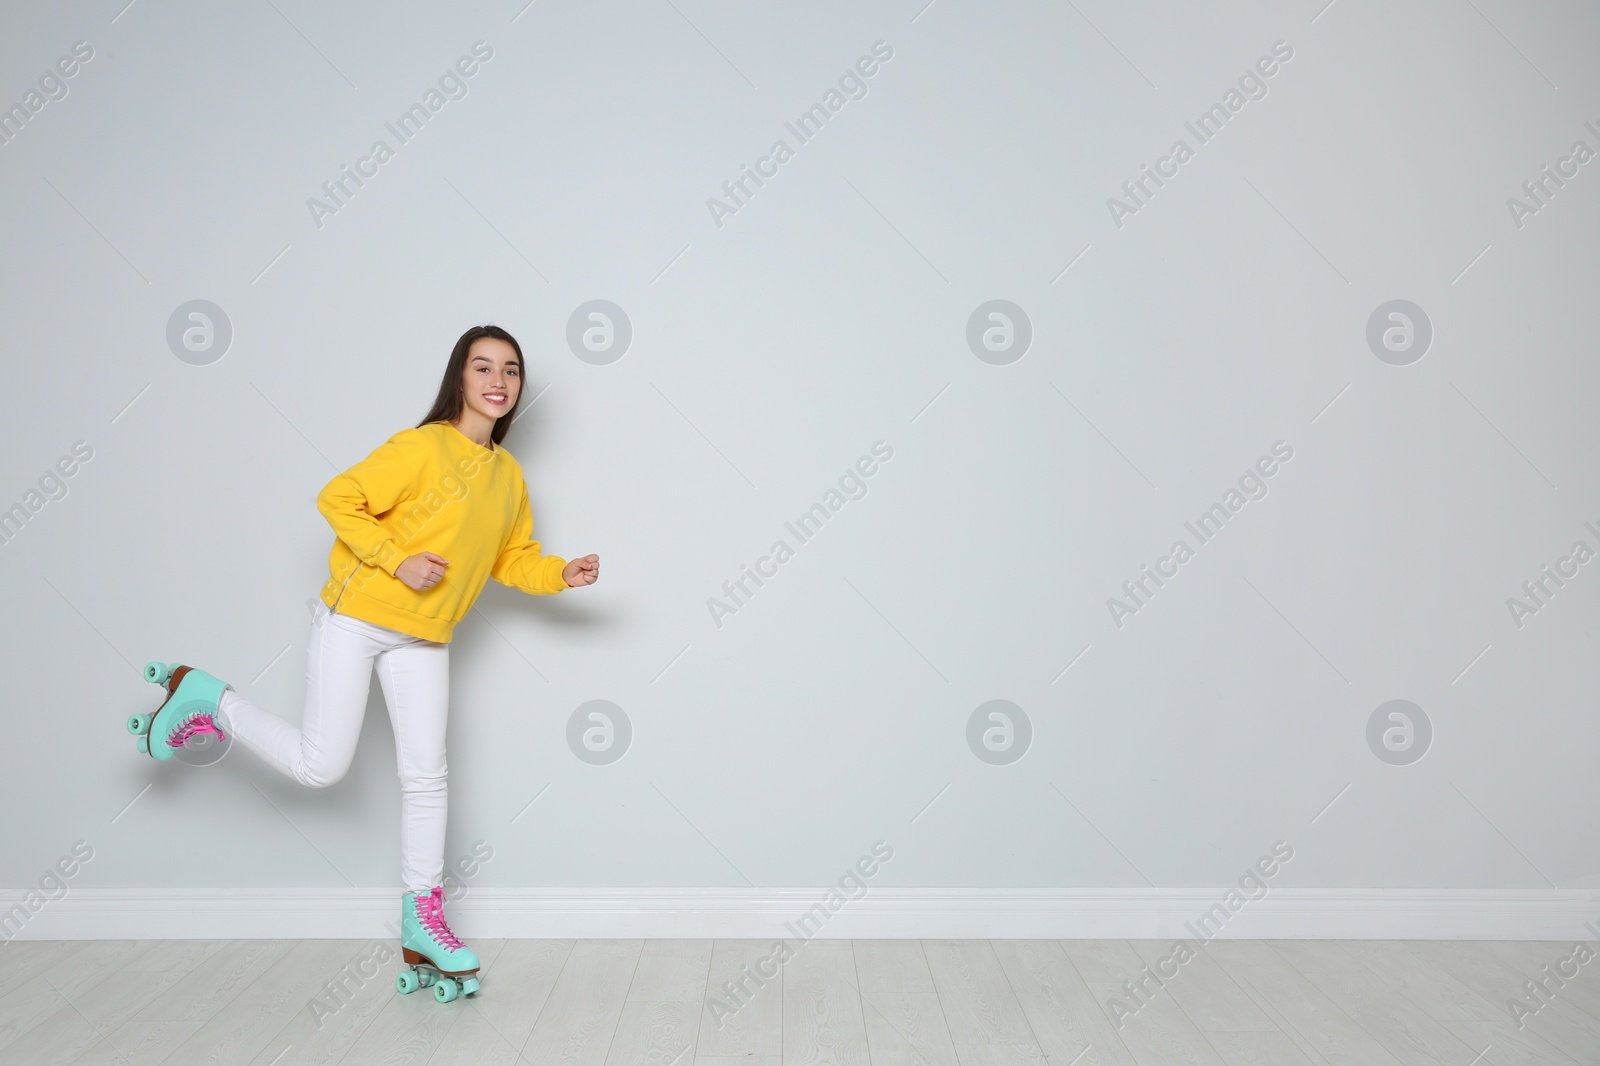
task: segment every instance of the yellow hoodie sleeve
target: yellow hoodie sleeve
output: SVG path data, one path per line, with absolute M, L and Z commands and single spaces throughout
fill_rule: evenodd
M 558 556 L 541 554 L 540 542 L 531 539 L 532 519 L 526 484 L 522 482 L 518 510 L 509 536 L 491 569 L 491 576 L 499 582 L 531 594 L 546 594 L 557 593 L 570 587 L 561 576 L 568 561 Z
M 405 430 L 394 435 L 366 458 L 327 483 L 317 496 L 317 506 L 338 537 L 363 561 L 379 567 L 392 576 L 406 555 L 374 516 L 390 510 L 417 480 L 424 459 Z

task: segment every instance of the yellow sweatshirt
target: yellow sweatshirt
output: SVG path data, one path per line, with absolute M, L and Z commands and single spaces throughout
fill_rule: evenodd
M 481 447 L 447 421 L 400 430 L 359 463 L 334 478 L 318 494 L 317 505 L 337 536 L 329 558 L 331 578 L 320 595 L 332 611 L 434 642 L 449 643 L 454 627 L 471 607 L 489 578 L 531 594 L 557 593 L 570 587 L 561 576 L 568 560 L 541 553 L 540 544 L 531 539 L 532 521 L 526 484 L 519 463 L 502 446 Z M 406 557 L 427 551 L 449 560 L 440 582 L 417 592 L 393 574 Z

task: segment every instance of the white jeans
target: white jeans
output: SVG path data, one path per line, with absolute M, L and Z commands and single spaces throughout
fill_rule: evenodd
M 448 703 L 449 644 L 433 642 L 331 611 L 318 599 L 310 631 L 303 725 L 298 729 L 240 696 L 230 685 L 224 691 L 218 711 L 221 730 L 300 783 L 324 788 L 341 780 L 352 763 L 364 716 L 375 664 L 394 732 L 401 789 L 401 872 L 406 891 L 426 893 L 442 883 L 447 813 L 447 772 L 445 742 Z

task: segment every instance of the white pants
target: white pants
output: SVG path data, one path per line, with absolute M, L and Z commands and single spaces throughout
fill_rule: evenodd
M 317 600 L 308 645 L 306 693 L 302 726 L 298 729 L 240 696 L 230 685 L 224 691 L 218 712 L 222 731 L 298 782 L 315 788 L 338 783 L 351 765 L 364 717 L 375 664 L 394 732 L 401 789 L 401 873 L 406 891 L 426 893 L 442 883 L 447 812 L 447 772 L 445 744 L 448 698 L 448 643 L 433 642 L 331 611 Z

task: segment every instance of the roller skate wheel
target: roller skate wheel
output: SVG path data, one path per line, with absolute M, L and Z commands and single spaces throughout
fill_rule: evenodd
M 136 747 L 139 753 L 144 754 L 149 754 L 149 739 L 147 735 L 140 734 L 136 739 Z
M 397 991 L 401 994 L 409 994 L 417 990 L 419 986 L 418 976 L 415 971 L 407 970 L 399 973 L 396 978 Z
M 425 988 L 433 985 L 438 978 L 436 974 L 428 971 L 419 971 L 420 986 Z
M 479 989 L 480 985 L 478 980 L 475 976 L 467 978 L 461 982 L 461 993 L 465 996 L 470 996 L 476 993 Z
M 152 719 L 152 715 L 140 714 L 132 714 L 127 721 L 127 731 L 131 734 L 141 734 L 148 733 Z
M 171 672 L 167 664 L 152 661 L 147 664 L 144 670 L 145 679 L 149 682 L 163 685 L 168 679 Z
M 459 990 L 455 981 L 450 978 L 441 977 L 434 986 L 434 996 L 439 1003 L 447 1003 L 452 1001 L 457 997 Z

